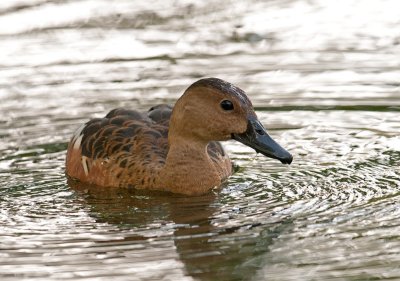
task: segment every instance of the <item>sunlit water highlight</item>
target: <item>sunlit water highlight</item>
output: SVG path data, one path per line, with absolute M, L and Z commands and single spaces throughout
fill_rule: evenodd
M 15 0 L 0 3 L 0 257 L 0 278 L 4 280 L 140 280 L 353 280 L 400 279 L 400 135 L 400 9 L 398 1 L 222 1 L 155 1 L 151 7 L 141 1 L 77 1 Z M 203 197 L 191 198 L 68 185 L 64 175 L 65 148 L 71 135 L 78 125 L 92 117 L 102 116 L 110 109 L 121 106 L 145 110 L 160 102 L 173 103 L 190 83 L 204 76 L 216 76 L 234 83 L 247 91 L 255 106 L 260 119 L 279 142 L 296 156 L 290 168 L 255 154 L 252 150 L 235 142 L 225 143 L 230 155 L 241 168 L 220 191 Z

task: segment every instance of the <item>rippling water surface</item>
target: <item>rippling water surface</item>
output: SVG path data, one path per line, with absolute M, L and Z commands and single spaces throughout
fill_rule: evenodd
M 322 1 L 283 0 L 279 1 L 155 1 L 151 6 L 144 1 L 6 0 L 0 4 L 0 280 L 135 280 L 361 280 L 400 279 L 400 27 L 400 6 L 398 1 Z M 103 115 L 112 108 L 122 106 L 144 110 L 160 102 L 174 103 L 188 85 L 203 76 L 216 76 L 234 83 L 247 91 L 262 121 L 274 137 L 296 157 L 291 167 L 255 154 L 252 150 L 235 142 L 226 142 L 227 150 L 240 168 L 220 192 L 196 198 L 83 187 L 69 187 L 63 173 L 67 142 L 78 125 L 90 118 Z

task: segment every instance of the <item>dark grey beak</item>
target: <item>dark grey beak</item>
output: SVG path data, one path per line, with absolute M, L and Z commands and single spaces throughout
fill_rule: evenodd
M 232 134 L 232 138 L 252 148 L 257 152 L 261 153 L 266 156 L 272 158 L 280 160 L 284 164 L 291 164 L 293 158 L 291 154 L 283 148 L 269 136 L 266 130 L 257 118 L 252 118 L 248 120 L 247 130 L 243 133 L 239 134 Z

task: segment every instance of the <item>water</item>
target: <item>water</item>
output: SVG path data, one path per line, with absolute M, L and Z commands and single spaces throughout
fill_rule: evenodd
M 0 3 L 0 280 L 147 280 L 400 280 L 400 121 L 400 9 L 398 1 L 304 1 L 300 0 L 272 1 L 156 1 L 150 6 L 142 1 L 85 1 L 7 0 Z M 191 198 L 68 185 L 64 173 L 65 150 L 72 132 L 89 118 L 102 116 L 114 107 L 123 106 L 145 110 L 160 102 L 173 103 L 190 83 L 204 76 L 216 76 L 234 83 L 247 91 L 269 133 L 296 157 L 289 168 L 276 161 L 255 155 L 252 150 L 235 142 L 225 143 L 230 155 L 241 168 L 220 191 L 206 196 Z

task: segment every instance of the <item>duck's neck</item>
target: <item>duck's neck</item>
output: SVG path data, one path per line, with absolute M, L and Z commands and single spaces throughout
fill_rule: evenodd
M 184 139 L 175 139 L 170 142 L 170 146 L 165 165 L 161 170 L 160 173 L 158 185 L 164 188 L 168 191 L 190 195 L 196 195 L 205 194 L 213 188 L 221 184 L 221 178 L 207 152 L 207 142 L 197 141 L 188 141 Z

